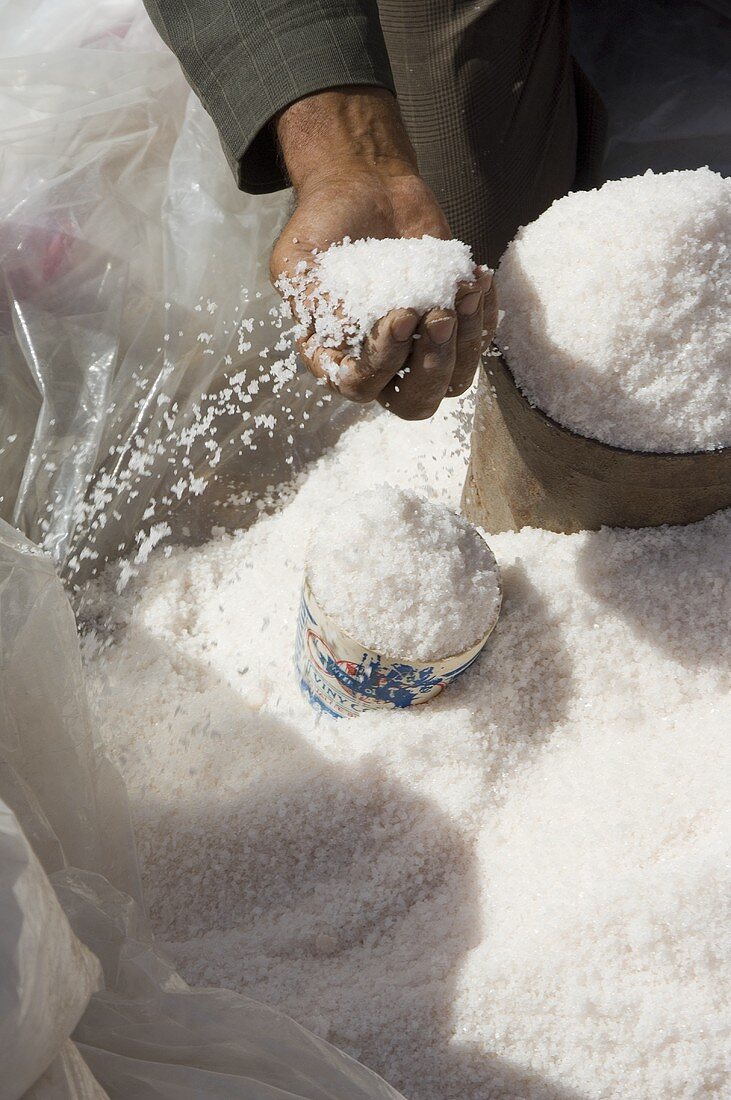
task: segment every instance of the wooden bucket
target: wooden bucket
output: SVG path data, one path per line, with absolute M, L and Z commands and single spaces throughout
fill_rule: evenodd
M 519 389 L 505 360 L 494 348 L 486 359 L 478 393 L 469 467 L 461 504 L 466 518 L 491 533 L 531 526 L 566 533 L 609 526 L 634 528 L 694 522 L 731 504 L 731 446 L 716 451 L 675 454 L 640 452 L 619 448 L 579 435 L 560 425 L 531 404 Z

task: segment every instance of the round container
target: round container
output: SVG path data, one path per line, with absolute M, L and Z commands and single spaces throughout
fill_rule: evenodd
M 475 661 L 496 624 L 500 609 L 500 595 L 493 619 L 480 639 L 464 652 L 429 662 L 418 662 L 384 655 L 370 649 L 343 631 L 333 617 L 322 609 L 315 598 L 305 572 L 298 622 L 295 655 L 296 671 L 302 692 L 314 707 L 334 717 L 354 717 L 368 710 L 384 708 L 396 709 L 424 703 L 436 696 Z
M 672 453 L 643 452 L 620 448 L 583 436 L 560 425 L 528 401 L 515 382 L 508 363 L 494 348 L 484 363 L 485 372 L 481 376 L 471 448 L 470 464 L 462 500 L 463 513 L 470 521 L 491 533 L 531 526 L 568 534 L 608 526 L 635 528 L 695 522 L 717 510 L 731 506 L 731 447 L 706 452 Z

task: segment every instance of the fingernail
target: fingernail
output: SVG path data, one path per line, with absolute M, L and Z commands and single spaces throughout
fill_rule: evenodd
M 412 337 L 417 325 L 418 317 L 406 315 L 395 318 L 390 325 L 390 333 L 397 342 L 404 342 Z
M 457 304 L 457 312 L 465 316 L 471 316 L 476 312 L 481 300 L 482 291 L 476 291 L 464 296 Z
M 438 345 L 442 345 L 449 341 L 454 331 L 456 319 L 452 317 L 447 317 L 429 321 L 426 326 L 429 336 L 433 343 Z

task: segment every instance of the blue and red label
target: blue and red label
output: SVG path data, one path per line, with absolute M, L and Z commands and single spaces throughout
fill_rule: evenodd
M 353 717 L 368 710 L 386 707 L 391 709 L 404 708 L 430 700 L 440 693 L 446 685 L 467 669 L 479 655 L 488 635 L 465 654 L 430 664 L 410 663 L 385 659 L 378 653 L 366 650 L 347 634 L 319 607 L 305 577 L 298 620 L 295 662 L 302 692 L 314 706 L 334 717 Z

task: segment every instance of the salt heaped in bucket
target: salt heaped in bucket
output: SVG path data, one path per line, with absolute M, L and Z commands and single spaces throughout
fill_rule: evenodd
M 378 705 L 407 706 L 432 698 L 475 660 L 498 619 L 501 597 L 499 569 L 488 544 L 471 524 L 445 507 L 410 492 L 382 484 L 362 494 L 318 523 L 308 546 L 298 631 L 296 663 L 303 691 L 312 702 L 337 715 L 349 716 Z
M 705 168 L 611 180 L 596 190 L 569 194 L 559 199 L 533 223 L 520 229 L 501 259 L 497 280 L 502 317 L 496 338 L 517 384 L 533 405 L 572 431 L 619 448 L 645 452 L 685 453 L 731 447 L 731 387 L 728 380 L 731 357 L 731 180 Z

